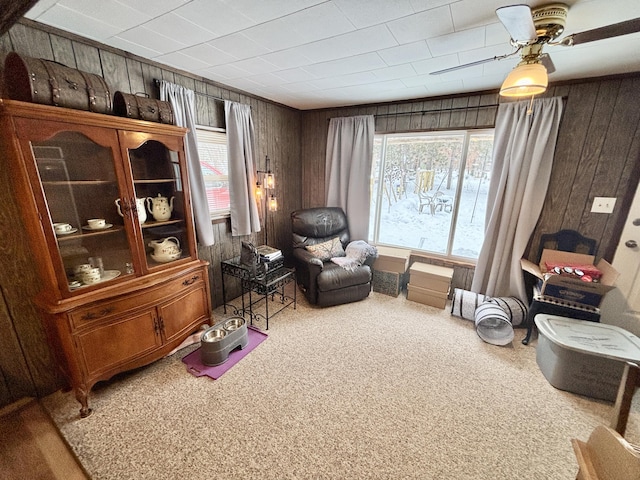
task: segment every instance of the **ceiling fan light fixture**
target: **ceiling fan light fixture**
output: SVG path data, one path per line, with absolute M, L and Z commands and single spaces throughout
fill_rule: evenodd
M 546 68 L 541 63 L 533 63 L 529 64 L 521 64 L 512 70 L 504 81 L 500 89 L 500 95 L 508 97 L 521 97 L 537 95 L 545 92 L 548 85 L 548 77 Z

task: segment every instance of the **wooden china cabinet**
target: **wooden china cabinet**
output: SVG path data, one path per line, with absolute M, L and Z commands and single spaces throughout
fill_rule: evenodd
M 43 322 L 53 351 L 81 406 L 80 417 L 89 416 L 88 393 L 96 382 L 108 379 L 117 373 L 147 364 L 164 356 L 210 319 L 211 311 L 207 263 L 198 259 L 183 144 L 186 130 L 179 127 L 75 110 L 0 99 L 0 111 L 2 168 L 10 168 L 14 192 L 30 242 L 30 248 L 39 270 L 43 289 L 34 300 L 42 313 Z M 97 283 L 83 282 L 76 266 L 90 263 L 96 257 L 102 258 L 103 270 Z M 160 194 L 172 208 L 170 219 L 160 215 L 157 221 L 149 208 Z M 179 245 L 178 251 L 169 256 L 161 255 L 157 245 Z M 68 231 L 56 233 L 53 223 L 68 223 L 71 227 Z M 105 219 L 105 226 L 90 228 L 87 219 Z

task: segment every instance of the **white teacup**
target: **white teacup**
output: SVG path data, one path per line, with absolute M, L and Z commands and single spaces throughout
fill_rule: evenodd
M 106 219 L 96 218 L 94 219 L 88 219 L 87 222 L 88 226 L 92 229 L 97 229 L 104 228 L 106 225 Z
M 83 272 L 81 276 L 82 282 L 88 285 L 98 283 L 101 279 L 100 268 L 91 268 L 90 270 Z
M 53 225 L 56 233 L 61 234 L 67 233 L 71 231 L 72 230 L 72 226 L 70 224 L 66 223 L 54 223 Z
M 88 264 L 80 264 L 75 266 L 74 269 L 74 273 L 79 276 L 81 276 L 85 273 L 89 271 L 93 268 L 91 264 L 87 263 Z

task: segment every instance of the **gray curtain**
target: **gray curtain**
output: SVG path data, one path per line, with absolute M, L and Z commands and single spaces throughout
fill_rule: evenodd
M 229 101 L 225 101 L 225 109 L 228 153 L 229 161 L 229 175 L 231 222 L 232 236 L 248 235 L 260 231 L 260 221 L 258 208 L 254 193 L 256 183 L 257 173 L 255 154 L 254 128 L 252 119 L 250 106 Z
M 520 262 L 542 209 L 548 186 L 563 104 L 561 97 L 534 99 L 532 113 L 528 114 L 529 102 L 508 103 L 500 105 L 496 120 L 492 169 L 485 224 L 485 237 L 476 267 L 471 290 L 491 296 L 515 296 L 523 300 L 527 300 Z
M 326 206 L 335 206 L 342 207 L 346 214 L 348 219 L 351 238 L 364 240 L 368 238 L 370 203 L 370 177 L 372 164 L 373 146 L 375 130 L 375 123 L 373 115 L 332 118 L 329 124 L 327 144 L 325 178 Z
M 163 80 L 160 84 L 160 99 L 169 102 L 172 106 L 177 125 L 189 129 L 185 139 L 185 151 L 188 169 L 190 193 L 198 242 L 203 246 L 209 246 L 214 244 L 214 236 L 206 192 L 197 146 L 195 107 L 195 96 L 194 91 L 186 88 Z

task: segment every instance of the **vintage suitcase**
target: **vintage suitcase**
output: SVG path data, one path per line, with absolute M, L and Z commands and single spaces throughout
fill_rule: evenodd
M 174 124 L 174 117 L 172 108 L 169 102 L 152 99 L 146 94 L 139 93 L 135 94 L 129 94 L 117 91 L 114 96 L 114 113 L 119 116 L 169 124 Z
M 5 88 L 10 99 L 64 107 L 101 113 L 111 114 L 113 109 L 112 93 L 103 77 L 68 67 L 53 61 L 22 56 L 14 52 L 10 52 L 5 59 Z

